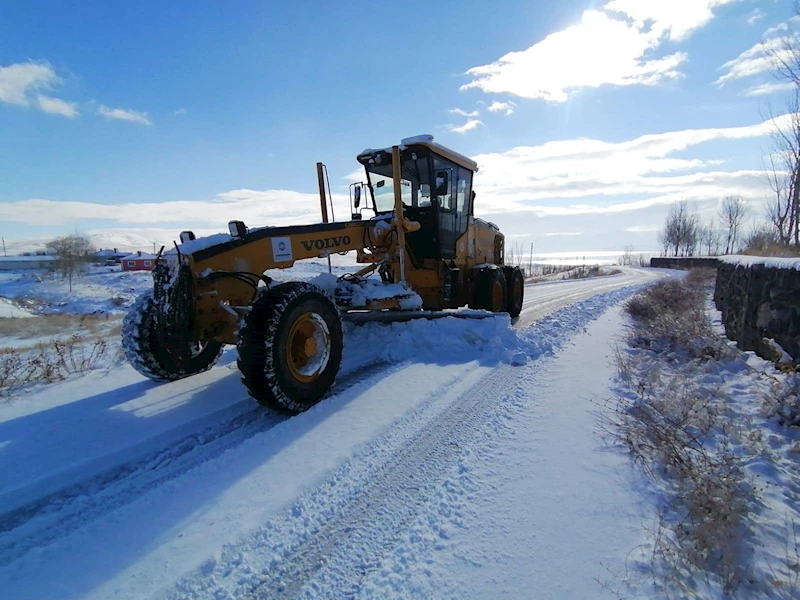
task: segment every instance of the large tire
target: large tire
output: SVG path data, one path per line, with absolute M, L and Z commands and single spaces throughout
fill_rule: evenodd
M 504 266 L 503 270 L 507 286 L 507 293 L 506 310 L 511 318 L 517 318 L 521 312 L 524 298 L 524 277 L 520 268 L 516 267 Z
M 155 381 L 175 381 L 210 369 L 217 361 L 223 350 L 223 344 L 215 341 L 200 342 L 196 348 L 188 348 L 181 352 L 170 352 L 168 340 L 164 340 L 158 329 L 157 308 L 152 289 L 140 296 L 124 318 L 122 332 L 122 346 L 127 359 L 137 372 Z
M 253 305 L 239 334 L 238 350 L 239 354 L 238 365 L 242 375 L 242 380 L 250 395 L 262 405 L 295 413 L 305 411 L 326 396 L 335 381 L 341 362 L 343 339 L 340 317 L 336 306 L 316 285 L 300 282 L 291 282 L 275 286 L 260 295 Z
M 504 312 L 506 308 L 507 287 L 505 278 L 502 271 L 498 268 L 484 268 L 479 271 L 475 278 L 474 286 L 473 301 L 470 305 L 471 308 L 493 312 Z

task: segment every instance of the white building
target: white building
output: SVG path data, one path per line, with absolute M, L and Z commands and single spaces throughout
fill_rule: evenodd
M 0 270 L 47 269 L 56 267 L 57 258 L 52 256 L 40 255 L 35 255 L 31 256 L 4 256 L 0 257 Z

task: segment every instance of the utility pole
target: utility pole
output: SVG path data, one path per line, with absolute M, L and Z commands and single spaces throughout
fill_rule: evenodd
M 529 277 L 533 277 L 532 265 L 534 246 L 534 242 L 532 241 L 531 243 L 529 261 Z
M 2 243 L 4 256 L 7 256 L 6 248 L 5 244 L 4 237 L 2 239 Z

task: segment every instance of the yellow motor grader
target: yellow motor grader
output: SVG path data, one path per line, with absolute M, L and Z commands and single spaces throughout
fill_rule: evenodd
M 340 366 L 343 345 L 342 318 L 356 321 L 489 316 L 486 312 L 446 310 L 465 307 L 518 317 L 523 304 L 524 280 L 520 269 L 504 265 L 504 237 L 495 225 L 474 217 L 473 175 L 479 170 L 476 162 L 433 141 L 433 136 L 416 136 L 390 148 L 365 150 L 356 158 L 365 168 L 367 182 L 350 185 L 351 220 L 328 223 L 328 201 L 321 163 L 317 163 L 322 219 L 319 224 L 248 229 L 242 221 L 230 221 L 228 233 L 196 239 L 191 231 L 181 232 L 181 243 L 162 255 L 153 273 L 154 287 L 138 299 L 123 321 L 123 347 L 130 364 L 142 374 L 157 381 L 172 381 L 205 371 L 216 362 L 225 344 L 236 344 L 242 380 L 251 396 L 267 407 L 295 412 L 305 410 L 323 398 L 332 387 Z M 324 258 L 354 250 L 362 269 L 342 277 L 332 290 L 302 281 L 275 284 L 266 271 L 291 267 L 299 260 Z

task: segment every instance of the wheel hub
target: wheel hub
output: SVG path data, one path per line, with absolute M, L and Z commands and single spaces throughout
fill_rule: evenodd
M 308 312 L 300 316 L 293 324 L 288 335 L 286 347 L 286 361 L 291 375 L 299 381 L 306 383 L 313 381 L 323 372 L 329 361 L 331 349 L 330 332 L 322 316 L 316 313 Z

